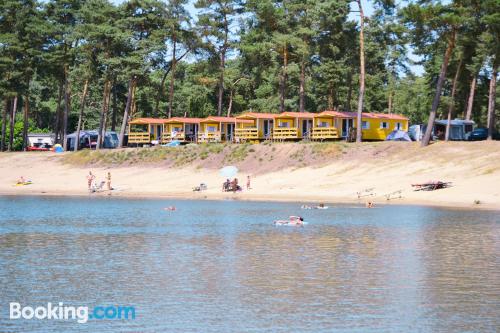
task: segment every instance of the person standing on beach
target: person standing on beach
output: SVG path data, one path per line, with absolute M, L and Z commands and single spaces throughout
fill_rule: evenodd
M 94 181 L 95 177 L 90 170 L 89 173 L 87 177 L 88 184 L 88 188 L 89 192 L 91 190 L 92 182 Z
M 107 189 L 109 190 L 113 189 L 111 187 L 111 174 L 112 173 L 108 172 L 106 177 L 107 185 Z
M 250 174 L 249 176 L 248 174 L 247 179 L 246 189 L 249 190 L 251 187 Z

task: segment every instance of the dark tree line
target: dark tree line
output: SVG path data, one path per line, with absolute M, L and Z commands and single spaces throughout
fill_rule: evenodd
M 368 1 L 375 10 L 367 16 L 360 0 L 197 0 L 195 17 L 187 10 L 188 0 L 130 0 L 116 6 L 106 0 L 87 0 L 17 1 L 5 0 L 0 3 L 0 69 L 1 127 L 0 150 L 17 150 L 25 148 L 27 132 L 32 130 L 54 132 L 58 142 L 65 144 L 67 133 L 89 129 L 98 129 L 100 147 L 105 130 L 119 131 L 122 142 L 129 118 L 141 116 L 153 117 L 231 115 L 245 111 L 279 112 L 287 110 L 316 112 L 327 109 L 364 112 L 402 113 L 416 123 L 427 121 L 431 124 L 436 117 L 452 119 L 456 117 L 471 119 L 493 132 L 497 123 L 496 83 L 498 68 L 500 6 L 497 0 L 411 1 L 397 5 L 391 0 Z M 407 57 L 411 46 L 425 72 L 415 75 L 410 70 L 413 61 Z M 428 132 L 423 144 L 431 138 Z

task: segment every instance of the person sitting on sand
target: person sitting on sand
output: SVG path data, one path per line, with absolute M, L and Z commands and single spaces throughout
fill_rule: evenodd
M 233 192 L 240 191 L 241 191 L 241 187 L 238 184 L 238 180 L 239 179 L 235 178 L 234 179 L 231 183 L 231 188 Z
M 25 178 L 23 176 L 19 176 L 21 177 L 17 180 L 17 184 L 22 184 L 26 183 Z
M 95 176 L 93 175 L 91 171 L 89 171 L 89 174 L 87 176 L 88 185 L 88 189 L 90 192 L 92 185 L 93 181 L 95 180 Z
M 230 190 L 231 182 L 229 179 L 225 179 L 227 180 L 223 183 L 222 187 L 222 191 L 225 192 L 229 191 Z

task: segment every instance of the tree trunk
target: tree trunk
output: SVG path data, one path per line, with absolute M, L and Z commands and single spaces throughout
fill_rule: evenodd
M 445 141 L 449 141 L 450 128 L 451 120 L 453 116 L 455 104 L 455 96 L 458 79 L 460 75 L 463 59 L 461 56 L 460 59 L 453 81 L 452 85 L 451 98 L 448 110 L 447 121 L 446 129 L 445 134 Z
M 222 51 L 220 57 L 220 74 L 219 81 L 218 102 L 217 111 L 218 117 L 222 115 L 223 98 L 224 88 L 224 79 L 225 59 L 225 51 Z
M 8 120 L 9 103 L 9 98 L 5 98 L 4 107 L 2 117 L 1 140 L 0 138 L 0 150 L 1 152 L 5 151 L 6 145 L 6 133 L 7 127 L 6 127 Z
M 498 70 L 498 65 L 494 60 L 492 75 L 490 82 L 489 92 L 488 99 L 488 140 L 492 140 L 493 134 L 495 127 L 495 109 L 496 89 L 496 85 Z
M 102 148 L 103 142 L 104 141 L 105 129 L 106 115 L 108 110 L 108 106 L 107 104 L 109 99 L 110 91 L 110 81 L 106 80 L 104 84 L 103 99 L 103 101 L 101 111 L 99 124 L 98 137 L 96 146 L 96 150 Z
M 327 106 L 329 110 L 333 110 L 334 108 L 334 90 L 332 85 L 331 84 L 328 90 Z
M 169 93 L 169 101 L 168 118 L 171 118 L 173 113 L 173 108 L 174 88 L 175 79 L 176 59 L 176 36 L 174 32 L 172 39 L 173 43 L 173 45 L 171 71 L 172 72 L 171 77 Z
M 128 89 L 127 101 L 126 104 L 122 121 L 119 138 L 119 147 L 123 147 L 124 137 L 125 133 L 131 108 L 133 96 L 133 92 L 136 80 L 135 76 L 129 80 Z
M 19 96 L 15 95 L 12 105 L 10 121 L 10 128 L 9 145 L 8 149 L 9 151 L 13 151 L 14 149 L 14 131 L 16 114 L 17 108 L 18 97 Z
M 112 112 L 111 131 L 113 131 L 114 132 L 116 130 L 117 116 L 118 111 L 116 86 L 116 80 L 114 86 L 113 84 L 112 95 L 113 99 Z
M 283 68 L 281 76 L 280 85 L 280 112 L 284 112 L 285 110 L 286 89 L 287 79 L 287 69 L 288 59 L 287 44 L 286 42 L 283 48 Z
M 27 93 L 24 98 L 23 117 L 23 148 L 24 152 L 27 149 L 28 145 L 28 139 L 29 115 L 29 97 Z M 28 85 L 29 87 L 29 82 Z
M 393 105 L 393 96 L 394 92 L 391 87 L 391 90 L 389 91 L 388 102 L 388 113 L 390 114 L 392 113 Z
M 358 102 L 357 112 L 356 131 L 356 142 L 362 142 L 362 118 L 363 106 L 365 90 L 365 70 L 364 47 L 364 16 L 363 9 L 361 4 L 361 0 L 357 0 L 359 8 L 360 14 L 360 36 L 359 34 L 360 40 L 360 84 Z
M 64 82 L 65 81 L 61 80 L 59 86 L 59 90 L 57 104 L 55 114 L 54 134 L 55 136 L 54 141 L 55 139 L 55 143 L 59 143 L 60 141 L 59 142 L 60 135 L 59 137 L 61 125 L 60 123 L 61 121 L 61 115 L 60 117 L 61 109 L 62 96 L 63 94 Z
M 454 48 L 455 44 L 456 30 L 453 30 L 444 56 L 443 63 L 441 67 L 439 78 L 437 84 L 436 92 L 433 101 L 428 121 L 427 128 L 420 146 L 424 147 L 428 145 L 430 141 L 436 115 L 437 108 L 438 108 L 441 95 L 442 88 L 445 80 L 448 63 Z
M 300 75 L 299 94 L 299 112 L 305 112 L 305 62 L 304 59 L 301 63 Z
M 467 120 L 471 120 L 473 105 L 475 94 L 475 89 L 477 80 L 477 76 L 475 73 L 474 76 L 471 82 L 470 88 L 469 97 L 467 105 L 467 109 L 465 119 Z
M 352 82 L 353 75 L 352 68 L 348 75 L 348 90 L 346 103 L 345 107 L 345 111 L 350 112 L 351 110 L 352 92 L 353 89 Z
M 75 143 L 73 148 L 75 152 L 79 149 L 80 141 L 80 134 L 81 128 L 84 112 L 85 104 L 85 100 L 87 95 L 88 85 L 88 80 L 85 80 L 84 85 L 82 96 L 80 102 L 80 109 L 77 127 L 75 139 Z
M 153 117 L 158 117 L 159 113 L 159 105 L 160 101 L 164 94 L 165 87 L 165 83 L 166 79 L 172 68 L 172 64 L 170 64 L 170 65 L 166 70 L 162 78 L 159 89 L 158 93 L 155 99 L 155 107 L 153 111 Z M 190 49 L 187 49 L 178 59 L 177 57 L 176 62 L 179 62 L 183 57 L 189 53 Z
M 217 107 L 218 116 L 222 115 L 223 100 L 224 86 L 224 80 L 225 62 L 226 54 L 228 47 L 229 24 L 226 13 L 224 12 L 224 41 L 221 49 L 220 58 L 220 76 L 219 81 L 218 104 L 218 109 Z
M 235 88 L 231 89 L 230 93 L 230 97 L 229 102 L 227 113 L 227 117 L 230 117 L 231 116 L 233 100 L 234 93 L 234 89 Z
M 62 136 L 63 140 L 62 145 L 65 152 L 67 149 L 67 136 L 68 122 L 68 118 L 70 111 L 70 85 L 68 77 L 68 69 L 66 65 L 65 69 L 64 100 L 64 105 L 63 126 L 63 132 Z

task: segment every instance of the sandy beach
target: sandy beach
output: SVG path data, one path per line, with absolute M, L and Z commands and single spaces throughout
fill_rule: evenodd
M 251 189 L 236 193 L 223 193 L 220 186 L 224 180 L 217 171 L 224 162 L 214 157 L 202 161 L 196 160 L 186 165 L 178 167 L 163 163 L 147 163 L 108 165 L 101 163 L 82 165 L 67 162 L 67 156 L 74 153 L 30 152 L 0 153 L 0 195 L 78 195 L 169 198 L 200 199 L 227 199 L 281 201 L 291 201 L 303 203 L 354 203 L 365 204 L 368 200 L 378 204 L 412 204 L 500 210 L 500 142 L 464 142 L 438 143 L 422 149 L 415 143 L 391 143 L 381 142 L 363 147 L 347 148 L 341 153 L 324 159 L 308 160 L 308 156 L 303 157 L 299 166 L 291 162 L 304 148 L 304 144 L 277 144 L 275 148 L 252 145 L 255 156 L 267 156 L 266 150 L 278 151 L 270 161 L 256 163 L 257 158 L 250 155 L 235 164 L 240 170 L 238 176 L 241 185 L 246 185 L 246 176 L 251 175 Z M 111 172 L 113 190 L 88 194 L 86 176 L 90 169 L 100 183 L 107 172 Z M 411 185 L 431 180 L 452 181 L 452 187 L 433 191 L 414 191 Z M 32 181 L 31 185 L 15 186 L 16 180 L 21 176 Z M 192 187 L 205 182 L 209 188 L 205 191 L 193 192 Z M 362 197 L 358 199 L 358 191 Z

